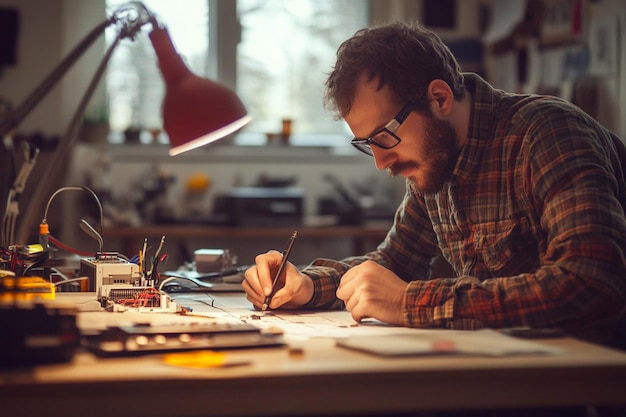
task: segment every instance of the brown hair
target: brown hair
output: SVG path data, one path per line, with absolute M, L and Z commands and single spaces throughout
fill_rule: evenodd
M 463 97 L 465 89 L 459 64 L 450 50 L 435 33 L 417 22 L 411 24 L 396 22 L 390 24 L 361 29 L 352 37 L 341 44 L 337 52 L 336 64 L 327 78 L 324 102 L 326 108 L 336 113 L 337 118 L 342 117 L 350 111 L 353 101 L 357 81 L 362 73 L 366 73 L 369 80 L 379 77 L 379 89 L 388 84 L 400 103 L 417 101 L 416 111 L 429 112 L 429 105 L 426 95 L 426 89 L 432 80 L 440 79 L 448 83 L 456 99 Z

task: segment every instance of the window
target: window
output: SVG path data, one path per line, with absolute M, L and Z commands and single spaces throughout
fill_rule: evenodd
M 125 131 L 135 129 L 147 130 L 160 128 L 162 124 L 160 112 L 160 105 L 164 92 L 164 87 L 156 61 L 156 56 L 148 38 L 149 24 L 134 41 L 124 40 L 117 48 L 112 57 L 107 70 L 106 83 L 109 112 L 109 124 L 112 132 L 111 139 L 115 142 L 121 142 Z M 207 76 L 208 49 L 208 0 L 185 0 L 183 8 L 179 2 L 168 0 L 148 0 L 143 2 L 168 28 L 174 44 L 190 69 L 198 75 Z M 120 5 L 128 2 L 123 0 L 107 0 L 107 10 L 114 10 Z M 108 45 L 115 39 L 115 27 L 109 27 L 105 35 Z
M 349 136 L 344 122 L 334 121 L 332 115 L 326 112 L 322 105 L 323 83 L 334 62 L 336 51 L 341 42 L 368 23 L 368 2 L 349 0 L 237 0 L 236 4 L 228 0 L 186 0 L 182 2 L 167 0 L 144 0 L 145 4 L 169 27 L 171 36 L 177 48 L 192 71 L 201 76 L 214 78 L 235 88 L 254 120 L 237 137 L 236 144 L 265 144 L 267 134 L 280 132 L 283 119 L 292 119 L 292 144 L 338 144 Z M 138 37 L 134 42 L 124 41 L 112 58 L 107 75 L 107 89 L 110 112 L 110 126 L 120 142 L 122 133 L 130 127 L 147 130 L 161 126 L 159 106 L 163 92 L 163 86 L 147 34 Z M 123 2 L 119 0 L 107 0 L 107 8 L 112 9 Z M 113 32 L 106 39 L 112 41 Z

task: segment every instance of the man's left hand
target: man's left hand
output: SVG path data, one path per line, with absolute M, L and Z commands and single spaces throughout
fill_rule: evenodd
M 372 261 L 367 261 L 348 270 L 343 276 L 336 292 L 337 297 L 344 301 L 347 310 L 351 312 L 354 320 L 360 322 L 366 318 L 373 318 L 393 325 L 404 326 L 403 301 L 405 292 L 408 284 L 391 271 Z

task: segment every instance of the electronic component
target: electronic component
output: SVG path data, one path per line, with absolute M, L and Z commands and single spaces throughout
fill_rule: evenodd
M 138 265 L 130 262 L 120 256 L 115 252 L 100 252 L 94 257 L 81 259 L 80 270 L 80 275 L 89 277 L 89 291 L 94 292 L 100 292 L 103 286 L 117 285 L 124 284 L 134 286 L 141 285 L 141 275 Z
M 30 301 L 55 300 L 55 285 L 48 281 L 40 277 L 16 277 L 2 274 L 9 271 L 0 271 L 0 301 L 4 302 L 9 301 Z
M 40 303 L 18 302 L 0 303 L 0 332 L 1 336 L 0 351 L 0 367 L 11 367 L 32 365 L 46 363 L 66 362 L 70 360 L 80 343 L 80 334 L 76 322 L 76 308 L 67 306 L 47 305 Z
M 185 326 L 146 326 L 140 325 L 115 327 L 109 328 L 98 335 L 89 338 L 87 342 L 87 348 L 97 354 L 104 356 L 123 356 L 184 350 L 207 349 L 225 349 L 255 347 L 271 347 L 283 345 L 282 335 L 264 332 L 256 327 L 249 324 L 237 322 L 238 323 L 211 323 L 203 325 Z
M 297 226 L 303 223 L 305 194 L 303 189 L 299 187 L 240 187 L 232 189 L 228 193 L 216 196 L 214 214 L 219 217 L 224 217 L 229 224 L 240 226 L 283 226 L 290 225 Z
M 196 270 L 201 273 L 217 272 L 222 273 L 226 271 L 232 271 L 235 267 L 237 258 L 227 249 L 198 249 L 194 251 L 194 258 Z
M 118 285 L 116 286 L 103 286 L 100 299 L 102 306 L 115 311 L 125 311 L 131 309 L 141 312 L 176 312 L 177 308 L 176 304 L 166 292 L 152 287 L 140 287 L 125 285 Z
M 98 252 L 95 258 L 81 258 L 80 276 L 88 276 L 89 286 L 89 291 L 96 292 L 97 298 L 102 307 L 114 311 L 122 311 L 130 309 L 145 312 L 176 312 L 176 304 L 165 292 L 154 288 L 152 283 L 143 278 L 138 265 L 127 261 L 115 252 Z

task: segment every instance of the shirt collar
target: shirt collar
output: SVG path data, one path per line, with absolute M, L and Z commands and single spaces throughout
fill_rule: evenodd
M 485 148 L 493 138 L 494 125 L 496 120 L 499 98 L 504 93 L 493 88 L 483 79 L 479 76 L 473 73 L 464 73 L 464 81 L 466 89 L 471 95 L 472 100 L 469 126 L 467 140 L 461 148 L 451 179 L 452 183 L 461 183 L 471 174 L 479 163 Z

